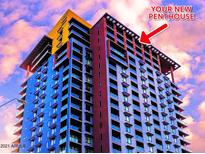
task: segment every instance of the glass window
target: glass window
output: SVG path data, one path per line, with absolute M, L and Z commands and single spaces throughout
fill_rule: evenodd
M 31 146 L 34 146 L 34 141 L 31 141 Z
M 165 139 L 168 140 L 169 139 L 169 135 L 165 135 Z
M 130 137 L 126 137 L 126 143 L 131 144 L 132 144 L 131 138 Z
M 51 145 L 54 145 L 55 144 L 55 140 L 51 140 Z
M 124 87 L 123 85 L 123 92 L 128 92 L 128 91 L 127 87 Z
M 151 131 L 151 127 L 150 126 L 146 126 L 147 131 Z
M 126 96 L 124 96 L 124 101 L 127 102 L 128 102 L 128 97 Z
M 145 116 L 146 121 L 150 121 L 150 117 L 146 115 Z
M 145 111 L 149 111 L 148 107 L 144 107 Z
M 133 153 L 133 149 L 127 149 L 127 153 Z
M 40 153 L 41 148 L 39 146 L 37 149 L 37 153 Z
M 154 152 L 153 147 L 149 146 L 149 148 L 148 146 L 149 152 L 153 153 Z
M 166 147 L 169 151 L 170 147 L 170 144 L 166 144 Z
M 130 117 L 129 116 L 125 116 L 125 121 L 130 122 Z
M 123 78 L 123 82 L 127 82 L 127 79 L 123 77 L 122 80 Z
M 43 131 L 42 130 L 42 127 L 39 127 L 39 132 Z
M 128 106 L 124 106 L 124 110 L 127 111 L 129 111 L 129 107 Z
M 126 132 L 131 133 L 131 127 L 127 126 L 125 126 Z
M 147 140 L 150 142 L 152 142 L 152 136 L 147 136 Z
M 88 137 L 86 137 L 86 143 L 91 144 L 92 142 L 92 138 Z
M 38 137 L 38 142 L 41 142 L 42 141 L 42 137 L 40 137 L 42 136 Z

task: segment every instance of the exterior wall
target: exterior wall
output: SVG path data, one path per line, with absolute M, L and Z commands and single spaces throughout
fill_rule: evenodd
M 48 34 L 49 37 L 53 39 L 52 52 L 53 55 L 59 48 L 60 47 L 65 43 L 68 41 L 68 37 L 67 37 L 69 34 L 69 26 L 68 22 L 73 18 L 77 20 L 79 22 L 85 26 L 89 28 L 91 28 L 91 25 L 77 15 L 73 12 L 70 10 L 66 11 L 65 13 L 60 19 L 57 23 Z M 59 33 L 62 33 L 62 39 L 59 39 Z
M 107 64 L 106 59 L 107 55 L 106 54 L 106 49 L 105 44 L 106 46 L 105 37 L 106 32 L 105 29 L 105 20 L 104 18 L 92 28 L 91 33 L 91 47 L 93 51 L 93 94 L 94 122 L 94 147 L 95 152 L 110 152 L 109 147 L 109 141 L 108 110 L 108 106 L 107 99 L 108 101 L 107 90 L 107 73 L 106 68 Z

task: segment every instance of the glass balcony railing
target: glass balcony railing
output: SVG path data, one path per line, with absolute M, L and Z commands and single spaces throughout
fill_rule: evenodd
M 121 119 L 119 117 L 119 116 L 111 113 L 111 117 L 117 120 Z
M 73 125 L 71 125 L 70 128 L 77 131 L 81 131 L 82 130 L 78 127 Z
M 120 138 L 114 137 L 113 135 L 112 140 L 113 141 L 119 143 L 121 142 Z
M 71 114 L 71 118 L 78 119 L 76 120 L 80 120 L 82 119 L 78 116 L 73 114 Z
M 112 128 L 116 130 L 120 131 L 120 127 L 113 125 L 112 124 Z
M 118 99 L 118 95 L 115 94 L 110 92 L 110 97 L 112 97 L 116 99 Z
M 60 144 L 62 144 L 66 142 L 66 137 L 62 139 L 60 139 Z
M 81 106 L 77 105 L 78 104 L 71 103 L 71 107 L 73 107 L 73 108 L 81 110 Z
M 60 133 L 63 132 L 67 130 L 67 126 L 65 126 L 60 129 Z
M 111 102 L 111 107 L 113 107 L 117 109 L 119 109 L 119 105 L 112 103 Z

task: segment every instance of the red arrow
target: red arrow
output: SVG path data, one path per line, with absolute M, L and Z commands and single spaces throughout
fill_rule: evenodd
M 140 40 L 140 43 L 146 44 L 150 45 L 148 44 L 151 44 L 150 38 L 161 32 L 167 28 L 168 28 L 168 24 L 163 24 L 163 25 L 149 33 L 150 34 L 146 34 L 144 31 L 142 31 L 141 36 L 139 42 Z

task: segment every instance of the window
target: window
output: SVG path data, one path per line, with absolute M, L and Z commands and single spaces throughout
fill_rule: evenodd
M 39 132 L 43 131 L 42 130 L 42 127 L 39 127 Z
M 40 117 L 40 122 L 44 121 L 43 120 L 43 117 Z
M 54 145 L 55 144 L 55 140 L 52 139 L 51 141 L 51 145 Z
M 51 129 L 51 133 L 54 134 L 56 130 L 55 128 L 53 129 Z
M 146 130 L 149 131 L 151 131 L 151 127 L 150 126 L 146 126 Z
M 122 68 L 122 72 L 125 73 L 126 73 L 126 69 Z
M 132 144 L 131 138 L 130 137 L 126 137 L 126 143 L 131 144 Z
M 167 135 L 165 135 L 165 139 L 168 140 L 169 138 L 169 136 Z
M 145 111 L 149 111 L 148 107 L 144 107 Z
M 175 148 L 175 152 L 178 153 L 179 153 L 179 148 Z
M 36 135 L 35 134 L 35 131 L 32 131 L 32 136 Z
M 127 153 L 133 153 L 133 149 L 127 149 Z
M 40 137 L 42 136 L 38 137 L 38 142 L 41 142 L 42 141 L 42 137 Z
M 152 136 L 147 136 L 147 140 L 150 142 L 152 142 Z
M 34 146 L 34 141 L 31 141 L 31 146 Z
M 41 148 L 39 146 L 37 149 L 37 153 L 40 153 Z
M 36 121 L 33 122 L 33 128 L 36 124 Z
M 91 144 L 92 142 L 92 138 L 88 137 L 86 137 L 86 143 Z
M 143 89 L 143 93 L 146 93 L 146 91 L 147 90 Z
M 154 152 L 153 147 L 149 146 L 148 145 L 149 152 L 153 153 Z
M 123 87 L 123 92 L 128 92 L 128 91 L 127 87 Z
M 174 143 L 177 143 L 177 139 L 175 137 L 174 139 Z
M 56 122 L 56 118 L 53 118 L 52 121 L 52 123 L 55 123 Z
M 167 151 L 168 150 L 170 149 L 170 144 L 166 144 Z
M 127 102 L 128 102 L 128 97 L 126 96 L 124 96 L 124 101 Z
M 123 82 L 127 82 L 127 79 L 123 77 L 122 80 L 123 78 Z
M 124 110 L 128 112 L 129 111 L 129 107 L 128 106 L 124 106 Z
M 125 121 L 130 122 L 130 117 L 129 116 L 125 116 Z
M 131 127 L 127 126 L 125 126 L 125 128 L 126 132 L 131 133 Z
M 166 120 L 166 116 L 162 116 L 162 118 L 165 122 Z
M 146 121 L 150 121 L 150 117 L 146 115 L 145 116 Z

